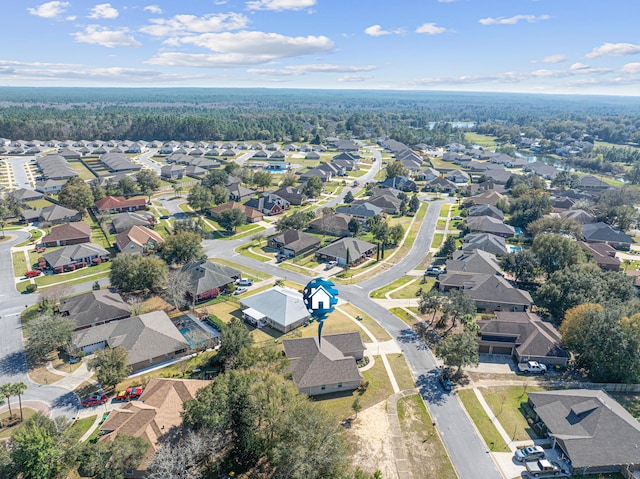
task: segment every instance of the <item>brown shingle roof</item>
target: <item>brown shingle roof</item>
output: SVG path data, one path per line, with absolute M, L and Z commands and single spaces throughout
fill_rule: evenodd
M 90 242 L 91 231 L 90 226 L 84 223 L 74 222 L 76 223 L 66 223 L 52 228 L 50 233 L 42 238 L 40 242 L 45 243 L 60 241 L 66 241 L 86 238 Z
M 116 240 L 117 246 L 121 251 L 131 242 L 136 244 L 142 246 L 150 242 L 154 242 L 157 244 L 164 242 L 164 239 L 158 233 L 143 226 L 134 225 L 128 230 L 117 235 Z

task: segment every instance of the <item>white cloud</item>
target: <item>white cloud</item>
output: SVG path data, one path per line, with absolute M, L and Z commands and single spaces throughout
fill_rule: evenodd
M 374 78 L 372 76 L 368 75 L 345 75 L 340 77 L 336 80 L 339 82 L 363 82 L 372 78 Z
M 636 54 L 640 53 L 640 45 L 627 43 L 604 43 L 604 44 L 593 49 L 589 54 L 585 55 L 586 58 L 595 58 L 605 56 L 622 56 Z
M 329 38 L 323 36 L 289 37 L 280 34 L 251 31 L 242 31 L 235 33 L 204 34 L 170 39 L 172 45 L 185 45 L 189 44 L 210 50 L 216 54 L 196 54 L 176 52 L 163 52 L 150 59 L 147 63 L 180 66 L 225 67 L 230 66 L 253 65 L 265 63 L 282 58 L 288 58 L 330 52 L 334 45 Z
M 434 23 L 424 23 L 415 30 L 416 33 L 425 33 L 431 35 L 436 35 L 444 33 L 448 30 L 443 27 L 438 26 Z
M 545 14 L 537 16 L 535 15 L 517 15 L 510 17 L 489 17 L 480 19 L 479 22 L 483 25 L 506 25 L 504 24 L 512 25 L 516 24 L 522 21 L 529 23 L 537 23 L 537 22 L 550 19 L 550 16 Z
M 267 10 L 276 11 L 295 10 L 299 10 L 311 7 L 316 4 L 316 0 L 254 0 L 246 2 L 247 10 Z
M 150 19 L 151 24 L 140 28 L 141 32 L 158 37 L 196 33 L 211 33 L 241 29 L 246 27 L 250 20 L 244 15 L 236 13 L 222 13 L 220 14 L 208 14 L 201 17 L 184 14 L 175 16 L 169 19 Z
M 27 8 L 27 11 L 31 14 L 43 18 L 56 18 L 66 11 L 70 4 L 69 2 L 57 1 L 49 1 L 51 2 L 44 3 L 34 8 Z
M 375 65 L 363 65 L 365 66 L 349 65 L 321 64 L 308 64 L 304 65 L 292 65 L 284 67 L 280 69 L 248 69 L 247 72 L 254 74 L 274 76 L 296 76 L 305 75 L 311 73 L 341 73 L 358 72 L 371 71 L 377 68 Z
M 640 63 L 636 62 L 632 63 L 628 63 L 623 66 L 620 70 L 620 73 L 627 74 L 635 75 L 636 74 L 640 74 Z
M 87 18 L 96 19 L 114 19 L 118 17 L 119 13 L 117 9 L 112 7 L 110 3 L 109 3 L 95 5 L 91 10 L 91 14 Z
M 533 60 L 529 63 L 550 63 L 552 64 L 559 63 L 563 62 L 567 60 L 567 56 L 560 54 L 556 54 L 554 55 L 546 56 L 539 60 Z
M 122 28 L 113 30 L 97 25 L 88 25 L 83 32 L 76 32 L 74 35 L 75 41 L 81 43 L 95 44 L 111 48 L 124 46 L 131 47 L 137 47 L 141 46 L 141 43 L 137 41 L 134 37 L 128 34 L 128 29 Z
M 148 5 L 143 8 L 144 11 L 147 11 L 153 14 L 162 14 L 162 10 L 160 6 L 156 5 Z
M 589 66 L 583 63 L 579 62 L 578 62 L 576 63 L 575 63 L 570 66 L 570 70 L 573 71 L 581 70 L 585 70 L 590 68 Z
M 366 28 L 364 31 L 365 34 L 376 37 L 385 35 L 389 35 L 393 32 L 383 30 L 381 26 L 381 25 L 376 24 Z

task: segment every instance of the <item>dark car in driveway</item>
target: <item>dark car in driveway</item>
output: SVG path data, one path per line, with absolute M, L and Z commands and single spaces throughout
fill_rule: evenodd
M 452 389 L 452 383 L 448 374 L 447 370 L 441 370 L 438 375 L 438 379 L 442 387 L 446 392 L 450 392 Z

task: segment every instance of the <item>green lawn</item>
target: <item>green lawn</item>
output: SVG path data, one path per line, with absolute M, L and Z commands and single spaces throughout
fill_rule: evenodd
M 439 230 L 445 230 L 446 228 L 446 220 L 440 219 L 437 222 L 436 228 Z
M 495 140 L 494 136 L 480 134 L 473 132 L 465 132 L 464 134 L 466 142 L 481 146 L 484 148 L 488 148 L 491 149 L 496 147 Z
M 444 234 L 442 233 L 435 233 L 433 239 L 431 247 L 434 248 L 439 248 L 442 243 L 444 239 Z
M 30 235 L 30 238 L 16 245 L 15 246 L 15 247 L 19 247 L 26 246 L 33 242 L 35 242 L 43 236 L 41 230 L 31 230 L 29 231 Z
M 68 162 L 73 169 L 77 172 L 82 180 L 92 180 L 96 178 L 96 177 L 82 162 L 72 160 Z
M 420 321 L 410 314 L 403 308 L 395 307 L 388 310 L 395 315 L 409 326 L 412 326 Z
M 420 396 L 416 394 L 400 399 L 397 404 L 397 411 L 408 460 L 411 466 L 412 476 L 416 479 L 456 479 L 457 475 L 449 458 L 448 454 L 435 429 L 431 418 Z
M 42 208 L 53 205 L 53 203 L 43 198 L 41 199 L 33 200 L 29 201 L 26 203 L 29 208 L 33 209 Z
M 409 276 L 404 276 L 390 284 L 371 292 L 370 297 L 374 299 L 382 299 L 386 298 L 386 294 L 396 289 L 400 288 L 410 282 L 416 278 Z
M 96 419 L 96 415 L 95 415 L 77 420 L 73 424 L 69 429 L 68 433 L 78 441 L 90 428 L 94 423 Z
M 226 265 L 239 270 L 243 272 L 243 277 L 251 278 L 257 280 L 265 280 L 271 278 L 271 275 L 259 271 L 231 261 L 225 259 L 217 258 L 209 258 L 212 262 Z
M 387 399 L 394 392 L 390 382 L 382 361 L 378 358 L 372 368 L 362 372 L 363 380 L 369 382 L 369 387 L 360 397 L 362 409 L 365 409 Z M 329 394 L 310 397 L 313 401 L 319 403 L 329 416 L 339 421 L 354 415 L 351 405 L 360 392 L 356 391 Z
M 523 413 L 521 403 L 526 402 L 528 398 L 525 391 L 541 391 L 542 388 L 530 387 L 525 384 L 522 386 L 481 388 L 480 391 L 491 409 L 507 433 L 516 441 L 522 441 L 539 438 L 535 431 L 530 428 Z
M 241 246 L 235 250 L 244 256 L 262 262 L 269 262 L 272 258 L 264 256 L 260 254 L 253 253 L 257 248 L 258 252 L 260 249 L 259 247 L 253 248 L 251 243 Z
M 414 388 L 415 387 L 415 383 L 404 355 L 400 353 L 395 353 L 393 354 L 387 354 L 387 359 L 393 372 L 399 387 L 401 391 Z
M 449 212 L 451 205 L 449 204 L 444 204 L 441 208 L 439 215 L 441 217 L 447 218 L 449 216 Z
M 389 295 L 391 299 L 407 299 L 416 298 L 420 290 L 423 292 L 427 292 L 432 289 L 435 284 L 435 278 L 431 277 L 424 277 L 424 283 L 422 283 L 423 278 L 419 277 L 412 277 L 416 280 L 409 284 L 405 287 Z
M 81 283 L 87 281 L 92 281 L 108 276 L 111 264 L 109 261 L 98 265 L 83 268 L 73 272 L 49 275 L 41 275 L 35 279 L 35 283 L 40 287 L 50 286 L 51 285 L 61 283 L 68 285 Z M 18 282 L 17 289 L 19 292 L 23 292 L 29 282 L 28 281 Z
M 482 407 L 473 390 L 470 389 L 458 390 L 458 395 L 476 426 L 488 447 L 492 452 L 510 452 L 510 450 Z
M 392 338 L 384 328 L 377 322 L 369 316 L 354 306 L 349 303 L 340 304 L 339 308 L 348 314 L 355 318 L 360 317 L 360 321 L 364 327 L 366 327 L 378 341 L 386 341 L 392 339 Z
M 14 273 L 14 277 L 23 277 L 25 272 L 31 269 L 27 263 L 23 252 L 19 251 L 20 252 L 13 252 L 12 255 Z
M 12 427 L 0 429 L 0 440 L 8 438 L 20 427 L 20 423 Z M 23 418 L 25 421 L 37 413 L 37 411 L 33 409 L 23 406 L 22 410 Z M 17 401 L 15 401 L 15 398 L 12 398 L 12 413 L 19 416 L 20 412 Z M 5 419 L 9 417 L 8 411 L 0 414 L 0 419 Z

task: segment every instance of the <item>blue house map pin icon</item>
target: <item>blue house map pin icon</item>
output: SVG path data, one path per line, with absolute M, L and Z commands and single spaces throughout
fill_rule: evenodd
M 321 333 L 324 321 L 331 312 L 333 312 L 338 302 L 338 291 L 333 282 L 320 278 L 315 278 L 306 285 L 303 291 L 303 300 L 306 307 L 314 319 L 318 321 L 318 342 L 321 343 Z

